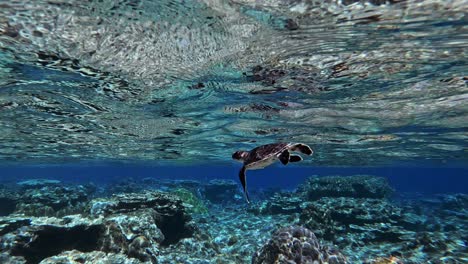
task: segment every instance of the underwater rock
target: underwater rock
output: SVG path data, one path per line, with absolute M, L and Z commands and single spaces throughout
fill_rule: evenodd
M 182 187 L 187 189 L 192 190 L 199 188 L 203 185 L 202 184 L 200 181 L 194 180 L 174 180 L 172 181 L 174 185 L 174 186 L 178 187 Z
M 16 207 L 17 203 L 19 199 L 19 195 L 15 192 L 13 192 L 4 188 L 0 188 L 0 216 L 5 216 L 10 214 L 13 213 Z
M 417 228 L 424 222 L 422 218 L 419 223 L 414 223 L 415 214 L 409 214 L 408 220 L 405 212 L 399 207 L 381 199 L 357 198 L 344 197 L 336 198 L 325 197 L 308 204 L 301 214 L 300 219 L 301 223 L 313 230 L 322 238 L 339 243 L 353 243 L 354 237 L 347 235 L 352 233 L 362 242 L 402 242 L 404 237 L 415 233 L 408 229 L 412 227 Z
M 299 213 L 302 211 L 302 207 L 301 207 L 304 202 L 302 198 L 303 197 L 299 197 L 292 193 L 281 193 L 275 193 L 272 197 L 265 201 L 261 202 L 260 206 L 254 207 L 249 208 L 249 211 L 259 214 L 290 214 Z
M 0 263 L 17 264 L 26 264 L 26 260 L 22 257 L 14 256 L 12 256 L 6 253 L 0 253 Z
M 37 189 L 48 186 L 57 186 L 61 183 L 59 180 L 43 179 L 32 179 L 23 181 L 17 183 L 17 185 L 24 189 Z
M 21 227 L 30 225 L 31 221 L 30 219 L 26 218 L 21 218 L 13 217 L 15 218 L 3 217 L 5 218 L 0 218 L 0 236 L 1 236 L 8 233 L 13 231 Z
M 190 213 L 202 214 L 207 213 L 208 213 L 208 209 L 202 200 L 195 195 L 195 194 L 188 190 L 184 188 L 178 188 L 170 192 L 177 196 L 183 201 L 184 205 Z
M 365 198 L 388 198 L 393 192 L 393 190 L 386 179 L 382 177 L 363 175 L 356 175 L 354 176 L 339 176 L 317 177 L 309 178 L 304 184 L 299 187 L 298 192 L 304 196 L 307 200 L 316 200 L 322 197 L 342 197 Z
M 134 193 L 142 191 L 147 186 L 142 184 L 134 179 L 130 178 L 127 179 L 110 184 L 111 185 L 107 188 L 107 192 L 108 194 L 129 193 Z
M 40 262 L 40 264 L 58 264 L 56 263 L 65 264 L 73 264 L 90 263 L 127 264 L 137 264 L 146 263 L 134 258 L 130 258 L 124 254 L 114 253 L 108 253 L 100 251 L 82 252 L 75 250 L 70 251 L 66 251 L 54 256 L 45 259 Z
M 121 253 L 133 258 L 143 261 L 150 261 L 154 263 L 159 252 L 158 248 L 165 238 L 163 234 L 156 224 L 158 216 L 152 209 L 143 209 L 137 211 L 109 216 L 103 220 L 104 231 L 101 236 L 99 250 L 107 252 Z
M 279 229 L 275 232 L 270 240 L 258 251 L 253 255 L 252 264 L 290 263 L 313 264 L 329 263 L 332 264 L 343 264 L 348 263 L 346 257 L 336 250 L 335 249 L 320 245 L 319 242 L 314 233 L 306 228 L 297 226 L 292 226 Z
M 60 218 L 39 217 L 27 218 L 15 217 L 5 218 L 1 221 L 8 221 L 8 232 L 3 234 L 0 238 L 0 253 L 24 258 L 27 263 L 38 263 L 43 259 L 60 253 L 66 250 L 76 249 L 84 252 L 91 251 L 98 247 L 99 243 L 99 237 L 102 231 L 102 225 L 99 220 L 86 219 L 77 215 Z
M 154 216 L 154 220 L 157 226 L 164 235 L 163 245 L 172 244 L 185 237 L 190 237 L 193 233 L 195 228 L 191 220 L 191 216 L 187 213 L 187 209 L 183 204 L 182 200 L 176 196 L 172 194 L 154 191 L 147 191 L 140 193 L 117 194 L 107 199 L 96 199 L 90 202 L 89 207 L 89 213 L 93 216 L 106 216 L 125 213 L 125 214 L 141 212 L 144 209 L 149 209 Z
M 91 190 L 82 184 L 77 186 L 46 186 L 39 188 L 26 189 L 21 195 L 20 199 L 16 207 L 15 213 L 31 216 L 60 216 L 82 212 L 91 194 Z
M 206 199 L 213 203 L 225 203 L 230 202 L 234 200 L 234 196 L 239 192 L 237 183 L 231 180 L 221 180 L 215 179 L 217 180 L 212 180 L 207 183 L 204 187 L 202 194 Z
M 468 194 L 463 194 L 459 193 L 461 194 L 445 195 L 439 195 L 439 199 L 441 200 L 441 204 L 440 205 L 442 209 L 447 210 L 453 210 L 457 211 L 464 210 L 468 210 Z

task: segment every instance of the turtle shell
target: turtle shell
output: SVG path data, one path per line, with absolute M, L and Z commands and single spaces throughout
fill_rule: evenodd
M 255 163 L 259 161 L 261 161 L 272 158 L 272 157 L 281 153 L 285 150 L 289 148 L 291 144 L 287 143 L 272 143 L 274 144 L 269 144 L 260 146 L 251 150 L 248 156 L 245 160 L 246 165 Z

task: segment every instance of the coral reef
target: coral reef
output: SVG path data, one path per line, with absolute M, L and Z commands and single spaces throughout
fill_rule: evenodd
M 59 180 L 43 179 L 28 179 L 30 180 L 20 181 L 22 182 L 17 182 L 17 185 L 24 189 L 39 189 L 43 187 L 50 186 L 56 186 L 60 185 L 61 182 Z
M 45 259 L 40 262 L 40 264 L 58 264 L 56 263 L 65 264 L 93 263 L 124 264 L 140 264 L 144 262 L 134 258 L 129 258 L 126 255 L 117 253 L 108 253 L 100 251 L 82 252 L 75 250 L 66 251 L 54 256 Z
M 346 240 L 355 238 L 345 235 L 352 233 L 359 234 L 359 240 L 361 243 L 389 241 L 390 242 L 401 242 L 404 235 L 415 234 L 407 229 L 414 231 L 423 224 L 422 219 L 418 219 L 416 223 L 409 213 L 407 220 L 405 213 L 401 208 L 381 199 L 372 199 L 343 197 L 335 198 L 325 197 L 316 201 L 309 203 L 300 215 L 300 219 L 303 224 L 309 228 L 316 231 L 319 236 L 325 239 L 342 243 Z M 354 241 L 346 241 L 350 244 Z
M 60 253 L 65 250 L 77 249 L 84 252 L 91 251 L 99 246 L 99 239 L 102 229 L 102 224 L 97 220 L 86 219 L 79 216 L 69 216 L 64 218 L 32 217 L 28 218 L 18 217 L 11 217 L 3 219 L 6 230 L 2 230 L 3 235 L 0 240 L 1 241 L 0 248 L 0 253 L 10 253 L 8 255 L 22 257 L 28 263 L 38 263 L 43 259 Z
M 194 213 L 203 214 L 208 212 L 208 209 L 201 199 L 197 197 L 190 191 L 184 188 L 178 188 L 172 191 L 172 193 L 173 193 L 177 196 L 183 201 L 185 206 L 188 210 L 190 213 Z
M 348 263 L 345 257 L 338 251 L 332 248 L 320 245 L 318 240 L 314 234 L 306 228 L 297 226 L 290 227 L 287 227 L 277 230 L 269 241 L 258 251 L 253 255 L 252 264 L 292 263 L 313 264 L 326 264 L 324 263 L 343 264 Z
M 19 200 L 19 195 L 15 192 L 9 190 L 5 188 L 0 188 L 0 216 L 5 216 L 10 214 L 13 213 Z
M 144 185 L 135 179 L 131 178 L 126 178 L 128 179 L 121 180 L 113 183 L 109 185 L 106 189 L 106 194 L 128 193 L 133 193 L 143 191 L 146 187 L 147 189 L 148 185 Z
M 81 215 L 70 215 L 59 218 L 53 217 L 15 216 L 3 217 L 0 221 L 0 259 L 4 259 L 9 263 L 15 261 L 19 263 L 38 263 L 43 260 L 46 264 L 56 260 L 72 262 L 74 258 L 94 259 L 99 258 L 119 260 L 126 256 L 126 263 L 140 263 L 136 261 L 155 263 L 161 247 L 176 243 L 183 238 L 192 236 L 196 230 L 181 200 L 176 196 L 170 194 L 158 192 L 144 192 L 142 193 L 120 194 L 107 198 L 96 199 L 89 202 L 87 216 Z M 62 251 L 73 252 L 58 256 Z
M 91 215 L 96 216 L 100 215 L 105 216 L 116 214 L 129 213 L 146 209 L 150 210 L 153 214 L 154 221 L 164 235 L 164 240 L 161 244 L 169 244 L 174 243 L 182 238 L 191 236 L 194 231 L 193 223 L 190 222 L 191 218 L 181 200 L 177 196 L 168 193 L 152 191 L 146 191 L 141 193 L 117 194 L 110 198 L 102 199 L 96 199 L 90 202 L 89 207 L 89 211 Z
M 250 211 L 257 214 L 287 214 L 300 213 L 302 210 L 303 200 L 301 196 L 297 196 L 293 193 L 286 193 L 278 193 L 274 194 L 271 198 L 262 203 L 257 207 L 249 208 L 249 212 Z
M 90 199 L 93 189 L 83 185 L 71 186 L 55 186 L 55 184 L 42 186 L 40 183 L 40 188 L 26 188 L 23 193 L 20 194 L 22 198 L 18 201 L 15 212 L 16 213 L 33 216 L 61 216 L 81 212 L 87 201 Z
M 213 203 L 226 203 L 234 201 L 234 196 L 239 193 L 239 187 L 237 183 L 231 180 L 211 180 L 205 185 L 203 189 L 202 194 L 207 200 Z
M 216 181 L 205 183 L 194 181 L 157 181 L 146 179 L 150 189 L 167 190 L 168 192 L 150 190 L 133 193 L 121 193 L 106 197 L 90 199 L 97 194 L 108 194 L 110 190 L 99 187 L 102 191 L 96 193 L 93 186 L 67 186 L 62 184 L 40 185 L 31 184 L 14 190 L 0 188 L 0 208 L 5 208 L 0 219 L 0 263 L 24 264 L 45 263 L 188 263 L 348 263 L 384 264 L 415 263 L 464 263 L 468 257 L 466 250 L 468 236 L 464 231 L 468 229 L 468 194 L 448 194 L 426 197 L 418 195 L 409 197 L 400 195 L 398 200 L 389 199 L 391 188 L 380 178 L 374 179 L 368 176 L 335 177 L 312 178 L 293 192 L 278 191 L 258 204 L 246 205 L 243 200 L 238 201 L 235 196 L 239 194 L 238 185 L 234 182 Z M 143 189 L 141 182 L 131 182 L 137 184 L 137 189 Z M 323 245 L 336 245 L 340 251 L 334 249 Z M 353 184 L 345 183 L 346 178 Z M 316 197 L 319 192 L 323 197 Z M 335 189 L 331 183 L 337 184 Z
M 298 193 L 299 193 L 308 200 L 316 200 L 322 197 L 343 197 L 366 198 L 387 198 L 394 192 L 385 178 L 366 175 L 356 175 L 354 176 L 339 176 L 317 177 L 310 177 L 305 183 L 299 187 Z

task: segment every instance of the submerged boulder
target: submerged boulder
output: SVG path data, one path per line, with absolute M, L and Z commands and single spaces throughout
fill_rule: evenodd
M 32 216 L 60 216 L 79 213 L 83 211 L 83 209 L 90 197 L 92 190 L 86 186 L 82 185 L 75 186 L 46 186 L 39 188 L 27 188 L 21 195 L 20 200 L 17 204 L 15 212 L 16 213 Z
M 86 219 L 76 215 L 62 218 L 36 217 L 29 218 L 17 217 L 3 218 L 3 222 L 7 221 L 6 228 L 2 233 L 5 233 L 0 238 L 2 242 L 0 245 L 0 253 L 23 258 L 28 263 L 38 263 L 43 259 L 60 253 L 65 250 L 69 250 L 76 249 L 84 252 L 91 251 L 99 246 L 100 233 L 102 233 L 103 227 L 99 220 Z
M 208 200 L 213 203 L 224 203 L 233 201 L 236 194 L 238 194 L 238 184 L 231 180 L 221 180 L 215 179 L 217 180 L 212 180 L 208 182 L 205 186 L 202 193 L 204 197 Z
M 56 263 L 65 264 L 70 264 L 93 263 L 107 263 L 112 264 L 116 263 L 123 264 L 137 264 L 146 263 L 134 258 L 130 258 L 124 254 L 114 253 L 108 253 L 100 251 L 85 252 L 81 252 L 77 250 L 72 250 L 70 251 L 66 251 L 54 256 L 45 259 L 40 262 L 40 264 L 58 264 Z
M 45 179 L 28 179 L 30 180 L 20 181 L 22 182 L 17 182 L 17 185 L 23 189 L 39 189 L 43 187 L 50 186 L 56 186 L 60 185 L 61 182 L 59 180 Z
M 15 192 L 0 187 L 0 216 L 5 216 L 10 214 L 14 212 L 16 208 L 16 206 L 19 200 L 19 195 Z
M 346 257 L 337 250 L 320 244 L 313 232 L 306 228 L 298 226 L 292 226 L 279 229 L 275 232 L 270 240 L 258 251 L 253 255 L 252 264 L 292 263 L 311 264 L 323 264 L 327 263 L 334 264 L 343 264 L 348 263 Z
M 258 214 L 289 214 L 300 213 L 302 210 L 303 200 L 301 197 L 297 196 L 293 193 L 275 193 L 270 199 L 260 202 L 260 205 L 257 207 L 252 207 L 248 210 Z
M 357 175 L 353 176 L 340 176 L 314 177 L 310 178 L 302 185 L 298 188 L 298 193 L 308 200 L 316 200 L 325 197 L 342 197 L 365 198 L 377 198 L 375 199 L 388 198 L 393 192 L 393 190 L 386 179 L 382 177 L 363 175 Z
M 381 199 L 359 198 L 351 198 L 347 197 L 333 198 L 325 197 L 310 203 L 305 207 L 300 216 L 300 222 L 307 227 L 317 231 L 317 234 L 322 238 L 339 243 L 352 244 L 354 239 L 361 243 L 386 241 L 389 242 L 399 242 L 403 241 L 405 236 L 413 234 L 416 229 L 423 224 L 424 219 L 420 218 L 413 214 L 407 213 L 401 208 L 386 201 Z
M 144 192 L 146 193 L 119 194 L 107 199 L 96 199 L 90 202 L 88 216 L 78 215 L 71 215 L 60 218 L 52 217 L 30 217 L 14 216 L 0 218 L 0 258 L 10 263 L 55 263 L 54 261 L 62 263 L 81 263 L 79 259 L 88 260 L 92 263 L 100 263 L 95 261 L 100 261 L 104 263 L 157 263 L 157 257 L 162 247 L 176 243 L 183 238 L 192 236 L 196 229 L 181 200 L 176 196 L 170 194 L 158 192 Z
M 151 213 L 155 223 L 164 235 L 164 239 L 161 244 L 172 244 L 185 237 L 190 237 L 194 231 L 194 226 L 191 220 L 191 216 L 188 214 L 187 209 L 184 205 L 182 200 L 175 195 L 167 193 L 154 191 L 148 191 L 140 193 L 133 193 L 117 194 L 107 199 L 96 199 L 90 202 L 89 207 L 89 213 L 93 216 L 104 216 L 133 213 L 136 214 L 145 210 Z

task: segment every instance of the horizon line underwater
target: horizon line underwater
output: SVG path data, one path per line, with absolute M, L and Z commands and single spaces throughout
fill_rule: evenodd
M 468 76 L 466 0 L 319 0 L 315 1 L 255 0 L 109 0 L 101 1 L 57 0 L 17 0 L 0 2 L 0 264 L 398 264 L 441 264 L 468 263 Z

